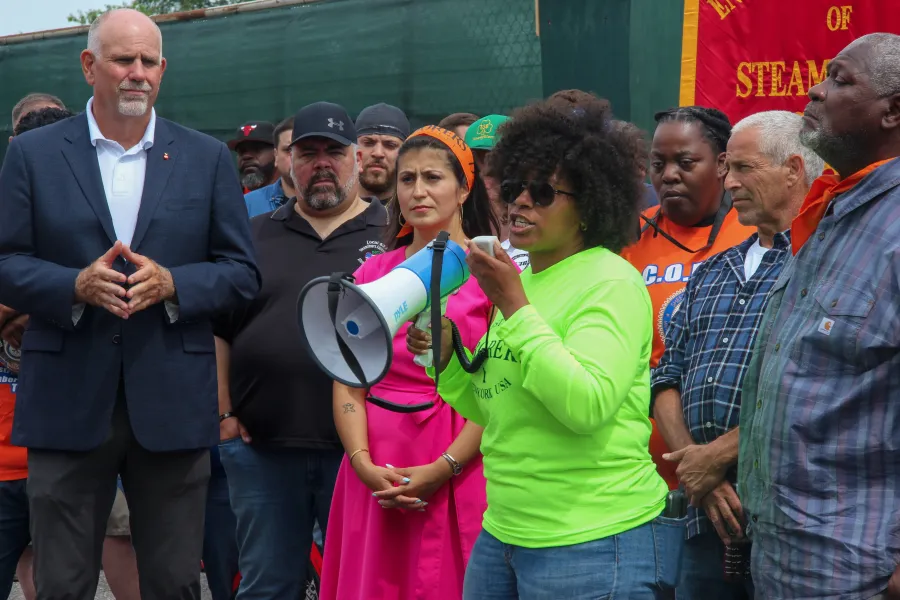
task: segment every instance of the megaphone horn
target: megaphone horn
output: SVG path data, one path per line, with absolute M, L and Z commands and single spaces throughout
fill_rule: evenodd
M 434 247 L 430 244 L 377 280 L 357 286 L 349 275 L 340 273 L 314 279 L 303 288 L 298 298 L 297 317 L 303 343 L 320 368 L 335 380 L 351 387 L 370 388 L 387 374 L 393 358 L 393 338 L 402 325 L 463 285 L 469 277 L 465 250 L 447 239 L 440 263 L 440 298 L 433 299 L 431 290 Z M 447 234 L 443 231 L 438 240 L 446 240 Z

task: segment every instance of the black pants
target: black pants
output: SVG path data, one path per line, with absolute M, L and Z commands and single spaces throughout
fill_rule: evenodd
M 30 510 L 30 524 L 34 550 L 34 574 L 38 600 L 93 600 L 97 589 L 106 525 L 116 493 L 117 475 L 121 476 L 130 511 L 132 541 L 136 554 L 142 600 L 175 600 L 200 599 L 200 568 L 206 495 L 210 469 L 208 450 L 156 453 L 145 450 L 136 441 L 129 420 L 121 387 L 109 439 L 96 449 L 84 452 L 29 449 L 27 490 Z

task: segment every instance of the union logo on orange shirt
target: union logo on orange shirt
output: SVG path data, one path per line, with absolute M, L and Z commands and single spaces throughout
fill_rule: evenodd
M 657 327 L 660 338 L 665 340 L 666 335 L 666 331 L 672 318 L 675 313 L 681 306 L 683 302 L 685 291 L 684 287 L 667 298 L 662 304 L 659 311 L 657 321 Z

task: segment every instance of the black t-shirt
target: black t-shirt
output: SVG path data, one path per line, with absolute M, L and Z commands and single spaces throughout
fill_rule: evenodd
M 255 443 L 272 446 L 313 449 L 340 448 L 340 442 L 333 423 L 332 404 L 332 381 L 316 364 L 303 345 L 297 321 L 297 302 L 300 291 L 312 279 L 339 271 L 353 273 L 368 257 L 386 251 L 383 238 L 387 215 L 380 202 L 371 202 L 364 212 L 345 223 L 323 240 L 305 219 L 295 211 L 293 198 L 275 211 L 252 218 L 251 227 L 259 268 L 262 274 L 262 287 L 256 298 L 247 308 L 217 320 L 214 333 L 230 344 L 230 389 L 233 411 L 247 428 Z

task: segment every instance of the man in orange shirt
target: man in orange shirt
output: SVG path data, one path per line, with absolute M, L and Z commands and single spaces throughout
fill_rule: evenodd
M 741 225 L 724 189 L 726 173 L 725 152 L 731 129 L 727 116 L 715 109 L 691 106 L 668 110 L 655 115 L 658 125 L 653 137 L 650 162 L 651 179 L 660 201 L 660 206 L 648 209 L 642 216 L 640 237 L 636 243 L 623 251 L 622 255 L 642 273 L 650 294 L 654 311 L 654 331 L 651 367 L 656 367 L 664 350 L 665 330 L 675 310 L 680 306 L 688 279 L 695 268 L 706 259 L 745 240 L 755 232 L 754 228 Z M 649 448 L 659 471 L 672 489 L 678 486 L 674 466 L 661 458 L 668 450 L 655 423 Z M 661 394 L 653 406 L 653 415 L 681 413 L 680 404 L 668 401 L 666 394 Z
M 0 598 L 8 598 L 19 559 L 23 557 L 23 562 L 19 572 L 20 579 L 28 579 L 30 560 L 22 554 L 29 543 L 29 515 L 25 484 L 27 476 L 27 450 L 10 445 L 17 381 L 19 350 L 4 339 L 0 353 Z M 16 318 L 15 312 L 0 304 L 0 330 Z

